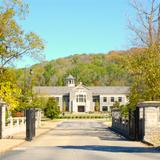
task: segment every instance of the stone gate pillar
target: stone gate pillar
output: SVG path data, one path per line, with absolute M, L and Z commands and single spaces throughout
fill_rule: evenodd
M 157 142 L 160 143 L 160 101 L 145 101 L 147 102 L 139 103 L 138 106 L 140 109 L 140 118 L 143 117 L 144 121 L 144 141 L 154 144 L 158 143 Z M 159 142 L 158 141 L 159 139 Z
M 0 102 L 0 139 L 4 138 L 3 137 L 3 135 L 5 127 L 5 121 L 6 117 L 5 119 L 6 115 L 6 103 L 2 102 Z

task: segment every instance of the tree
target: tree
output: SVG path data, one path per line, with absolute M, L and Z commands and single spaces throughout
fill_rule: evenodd
M 0 82 L 11 82 L 15 84 L 17 84 L 17 73 L 16 69 L 10 68 L 6 68 L 3 70 L 3 74 L 2 75 L 1 73 Z
M 13 111 L 15 109 L 19 106 L 19 101 L 21 93 L 21 89 L 19 89 L 17 85 L 13 84 L 10 82 L 0 82 L 0 97 L 3 101 L 7 103 L 8 107 L 9 112 L 10 111 Z
M 51 97 L 50 99 L 49 97 L 47 104 L 46 103 L 46 108 L 44 110 L 45 116 L 51 119 L 58 118 L 59 114 L 60 114 L 60 110 L 57 102 L 55 98 Z
M 47 107 L 46 106 L 48 99 L 43 97 L 38 97 L 37 95 L 33 95 L 32 100 L 31 97 L 27 96 L 21 97 L 20 102 L 20 104 L 18 108 L 16 108 L 16 111 L 22 111 L 26 109 L 27 108 L 37 108 L 43 110 Z
M 155 47 L 152 46 L 152 47 L 145 49 L 131 55 L 129 59 L 129 71 L 133 78 L 133 83 L 131 87 L 131 91 L 129 95 L 130 102 L 129 106 L 133 109 L 136 105 L 138 101 L 152 100 L 152 101 L 156 100 L 160 100 L 160 56 L 160 52 L 159 48 Z
M 137 23 L 134 24 L 132 23 L 129 24 L 130 29 L 135 33 L 138 41 L 138 46 L 143 44 L 143 48 L 140 48 L 131 53 L 128 58 L 128 69 L 129 73 L 132 77 L 133 81 L 130 91 L 129 98 L 129 103 L 128 107 L 133 109 L 136 107 L 137 103 L 141 101 L 152 100 L 152 101 L 156 100 L 160 100 L 160 60 L 159 62 L 160 54 L 160 1 L 158 0 L 151 0 L 150 4 L 148 5 L 149 2 L 146 2 L 148 6 L 145 10 L 143 5 L 142 5 L 141 1 L 136 0 L 132 0 L 131 3 L 132 6 L 135 10 L 137 14 Z
M 32 100 L 31 105 L 32 108 L 38 108 L 43 110 L 47 107 L 46 106 L 48 99 L 43 97 L 38 97 L 35 95 Z
M 111 108 L 114 109 L 120 109 L 120 103 L 117 101 L 116 100 Z
M 44 71 L 43 75 L 45 80 L 45 85 L 49 86 L 51 82 L 51 79 L 55 71 L 52 65 L 50 63 L 46 65 L 45 64 Z
M 4 67 L 15 61 L 15 60 L 27 55 L 37 58 L 42 56 L 41 52 L 44 48 L 44 45 L 42 39 L 37 35 L 33 32 L 27 33 L 24 32 L 22 28 L 18 25 L 17 20 L 21 16 L 26 14 L 27 10 L 27 5 L 21 0 L 4 0 L 0 9 L 0 23 L 1 21 L 0 28 L 0 74 L 4 73 L 3 72 Z
M 20 102 L 20 99 L 24 99 L 28 102 L 30 100 L 26 100 L 29 97 L 24 97 L 25 95 L 21 96 L 21 90 L 17 85 L 15 73 L 15 71 L 8 68 L 7 67 L 13 62 L 17 59 L 21 58 L 24 56 L 38 57 L 42 56 L 41 52 L 44 48 L 44 45 L 42 39 L 37 35 L 34 32 L 26 33 L 24 31 L 18 24 L 17 21 L 24 19 L 26 15 L 28 12 L 28 5 L 23 2 L 25 1 L 21 0 L 4 0 L 1 2 L 0 13 L 0 66 L 0 86 L 1 88 L 0 93 L 0 97 L 9 105 L 9 109 L 11 110 L 18 109 L 17 107 L 21 108 L 23 106 L 19 106 Z
M 126 119 L 130 117 L 128 117 L 129 115 L 129 110 L 127 105 L 121 105 L 120 108 L 121 116 Z
M 141 45 L 145 46 L 150 47 L 153 45 L 158 44 L 159 46 L 160 42 L 160 1 L 158 0 L 152 0 L 150 1 L 146 0 L 145 2 L 141 0 L 130 0 L 130 3 L 134 10 L 135 10 L 136 14 L 137 15 L 135 20 L 134 21 L 129 20 L 128 28 L 135 34 L 136 45 Z M 146 7 L 145 5 L 146 3 Z

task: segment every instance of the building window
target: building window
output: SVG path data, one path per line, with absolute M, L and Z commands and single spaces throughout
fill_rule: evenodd
M 98 101 L 99 103 L 99 96 L 93 96 L 93 102 L 97 102 Z
M 77 95 L 76 97 L 76 101 L 79 102 L 86 102 L 86 95 Z
M 97 99 L 93 97 L 93 102 L 96 102 L 97 100 Z
M 108 111 L 108 106 L 103 106 L 102 109 L 102 111 Z
M 118 97 L 118 102 L 122 102 L 122 97 Z
M 107 102 L 107 97 L 103 97 L 103 102 Z
M 115 101 L 113 96 L 112 98 L 111 96 L 111 102 L 114 102 Z

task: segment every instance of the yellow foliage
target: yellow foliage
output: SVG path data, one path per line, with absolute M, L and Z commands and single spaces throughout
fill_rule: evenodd
M 1 82 L 0 85 L 0 98 L 5 102 L 6 102 L 9 107 L 8 109 L 11 111 L 15 109 L 19 104 L 19 98 L 21 94 L 21 89 L 19 89 L 17 85 L 13 84 L 10 82 Z

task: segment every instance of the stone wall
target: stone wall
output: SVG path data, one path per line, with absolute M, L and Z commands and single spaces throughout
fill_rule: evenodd
M 144 119 L 144 141 L 148 142 L 156 146 L 160 145 L 160 102 L 155 101 L 157 102 L 149 101 L 151 102 L 147 102 L 139 103 L 138 106 L 140 109 L 140 114 L 142 109 L 144 113 L 144 115 L 143 113 Z M 142 116 L 141 113 L 140 116 Z
M 152 129 L 148 129 L 148 131 L 146 133 L 146 137 L 144 139 L 145 141 L 150 143 L 154 145 L 155 146 L 160 146 L 160 128 L 150 128 Z

